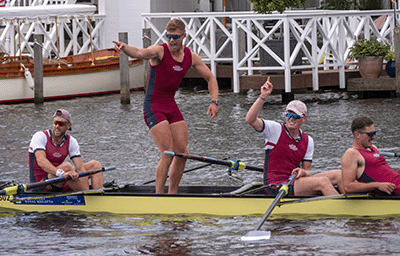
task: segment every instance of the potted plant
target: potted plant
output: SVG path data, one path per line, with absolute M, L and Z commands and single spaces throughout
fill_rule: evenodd
M 381 74 L 383 63 L 383 59 L 388 53 L 391 47 L 383 44 L 376 39 L 366 40 L 368 39 L 359 39 L 351 48 L 350 46 L 349 58 L 354 59 L 358 59 L 359 71 L 363 78 L 377 78 Z
M 387 55 L 386 55 L 384 59 L 387 61 L 385 68 L 387 73 L 390 77 L 395 77 L 395 52 L 393 51 L 389 51 Z

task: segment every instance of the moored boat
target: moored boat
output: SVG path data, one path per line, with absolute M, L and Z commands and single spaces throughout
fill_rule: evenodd
M 120 91 L 119 53 L 113 49 L 105 49 L 82 54 L 67 56 L 57 60 L 53 59 L 43 61 L 43 91 L 45 100 L 63 98 L 107 94 L 115 93 Z M 0 59 L 0 92 L 0 103 L 5 103 L 34 101 L 33 80 L 29 76 L 34 74 L 34 69 L 33 60 L 25 56 L 2 56 Z M 136 59 L 129 59 L 129 68 L 130 90 L 139 90 L 144 88 L 143 61 Z
M 112 188 L 105 188 L 101 190 L 76 192 L 65 194 L 40 194 L 28 192 L 21 195 L 11 196 L 6 195 L 0 196 L 0 208 L 30 212 L 73 211 L 95 213 L 132 214 L 165 214 L 239 216 L 264 214 L 273 201 L 275 197 L 265 195 L 262 190 L 248 195 L 242 187 L 224 186 L 181 186 L 177 195 L 155 194 L 155 186 L 139 186 L 131 184 Z M 340 196 L 316 197 L 285 197 L 272 212 L 271 218 L 281 218 L 296 219 L 301 218 L 346 217 L 380 217 L 400 215 L 400 197 L 381 197 L 366 195 L 338 195 Z

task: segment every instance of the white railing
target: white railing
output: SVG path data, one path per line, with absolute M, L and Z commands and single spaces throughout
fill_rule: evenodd
M 59 1 L 33 0 L 30 7 L 10 7 L 0 8 L 0 12 L 7 13 L 7 10 L 13 10 L 13 8 L 21 8 L 26 10 L 23 15 L 19 16 L 5 15 L 0 15 L 0 52 L 4 55 L 17 56 L 24 55 L 33 56 L 33 33 L 39 33 L 44 35 L 43 50 L 43 56 L 47 58 L 52 56 L 63 57 L 73 54 L 78 54 L 87 52 L 93 50 L 105 49 L 103 26 L 106 15 L 94 14 L 95 7 L 91 8 L 91 12 L 82 11 L 82 13 L 71 5 L 64 5 L 64 4 L 76 2 L 74 1 Z M 61 13 L 60 15 L 56 14 L 45 14 L 49 11 L 44 11 L 42 15 L 37 13 L 44 8 L 49 8 L 42 5 L 51 5 L 52 8 L 57 9 L 54 13 Z M 63 2 L 63 5 L 55 5 L 54 2 Z M 10 4 L 17 4 L 16 0 L 12 0 Z M 37 4 L 41 1 L 41 5 Z
M 222 13 L 174 13 L 142 14 L 143 20 L 143 28 L 150 28 L 152 32 L 152 44 L 166 42 L 164 27 L 168 19 L 178 18 L 183 20 L 187 27 L 187 37 L 183 43 L 200 55 L 204 61 L 210 63 L 212 72 L 216 76 L 216 67 L 219 62 L 228 62 L 233 64 L 233 86 L 234 92 L 240 92 L 239 78 L 241 74 L 252 75 L 256 72 L 276 71 L 285 72 L 285 92 L 291 92 L 291 75 L 293 71 L 299 71 L 312 70 L 312 77 L 313 89 L 318 91 L 318 69 L 333 69 L 338 70 L 340 88 L 345 88 L 345 69 L 354 62 L 348 59 L 349 49 L 358 37 L 372 38 L 373 37 L 386 44 L 392 45 L 392 33 L 394 29 L 394 10 L 366 11 L 328 11 L 316 10 L 314 11 L 288 11 L 282 14 L 259 15 L 252 12 L 238 13 L 234 12 Z M 269 41 L 273 39 L 282 39 L 283 56 L 279 56 L 269 45 Z M 260 66 L 260 50 L 267 57 L 273 60 L 277 64 L 266 66 Z M 381 25 L 377 26 L 373 20 L 384 15 L 388 16 Z M 231 20 L 230 29 L 226 28 L 221 21 L 227 16 Z M 297 64 L 299 53 L 301 62 Z
M 73 4 L 77 1 L 75 0 L 5 0 L 5 6 L 8 7 L 27 6 L 31 6 L 48 5 L 52 5 L 69 4 Z

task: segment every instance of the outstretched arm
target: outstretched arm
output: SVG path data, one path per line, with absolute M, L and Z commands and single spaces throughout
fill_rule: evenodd
M 133 46 L 130 46 L 126 44 L 121 42 L 113 41 L 114 45 L 114 48 L 119 52 L 123 52 L 127 55 L 133 58 L 146 59 L 144 60 L 156 59 L 161 60 L 163 56 L 162 57 L 163 51 L 163 46 L 153 45 L 147 48 L 140 49 Z
M 263 86 L 262 84 L 261 90 L 260 88 L 261 93 L 260 95 L 249 110 L 246 116 L 246 122 L 250 124 L 256 131 L 261 131 L 263 127 L 263 122 L 258 116 L 259 113 L 262 108 L 263 105 L 267 98 L 271 93 L 273 89 L 273 85 L 270 81 L 270 77 L 268 77 L 267 80 Z

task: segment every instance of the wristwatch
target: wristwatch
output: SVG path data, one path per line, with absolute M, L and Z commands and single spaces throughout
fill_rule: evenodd
M 210 101 L 213 103 L 217 105 L 218 107 L 219 103 L 219 100 L 218 99 L 216 100 Z

